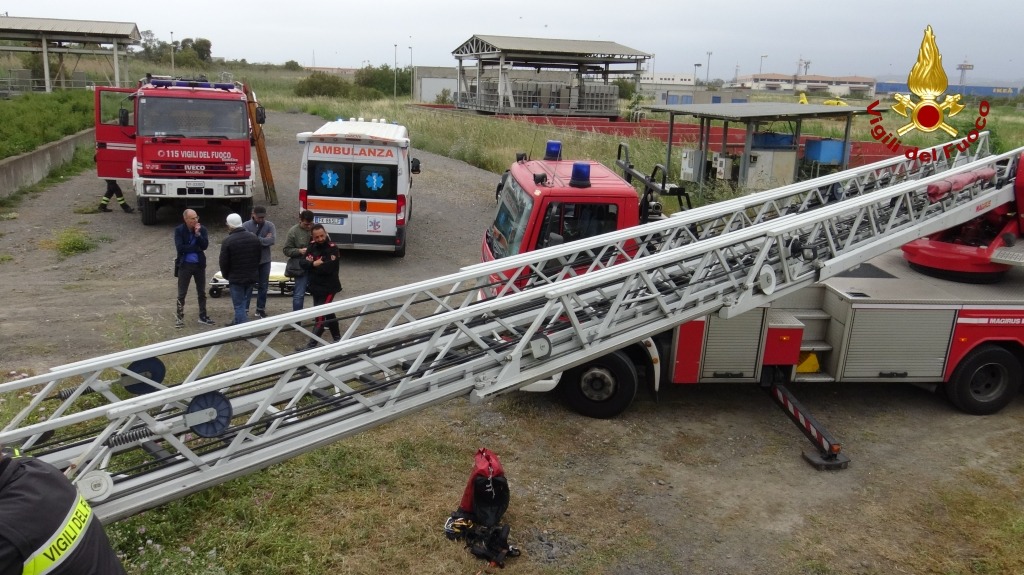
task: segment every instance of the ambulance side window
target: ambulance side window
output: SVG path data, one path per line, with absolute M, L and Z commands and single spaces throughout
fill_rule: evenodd
M 350 170 L 350 165 L 334 162 L 310 162 L 308 187 L 309 195 L 315 196 L 338 197 L 346 197 Z
M 365 199 L 392 200 L 396 198 L 397 190 L 397 165 L 381 165 L 361 164 L 356 166 L 355 180 L 353 183 L 354 197 Z

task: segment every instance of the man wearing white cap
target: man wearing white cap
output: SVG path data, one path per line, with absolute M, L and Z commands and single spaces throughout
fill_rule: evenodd
M 246 310 L 249 306 L 253 289 L 259 278 L 258 271 L 262 248 L 260 241 L 256 236 L 242 227 L 242 219 L 238 214 L 232 213 L 227 218 L 226 222 L 229 228 L 229 233 L 222 243 L 219 261 L 222 276 L 227 280 L 234 310 L 234 325 L 247 322 Z

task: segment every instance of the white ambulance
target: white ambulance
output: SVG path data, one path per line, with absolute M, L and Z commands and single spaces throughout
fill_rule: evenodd
M 404 258 L 407 241 L 406 233 L 411 211 L 412 174 L 419 173 L 419 161 L 410 157 L 410 142 L 407 127 L 377 119 L 366 121 L 359 119 L 331 121 L 315 131 L 298 133 L 297 140 L 303 147 L 299 178 L 299 196 L 301 208 L 314 212 L 314 223 L 323 224 L 331 239 L 341 248 L 385 251 Z

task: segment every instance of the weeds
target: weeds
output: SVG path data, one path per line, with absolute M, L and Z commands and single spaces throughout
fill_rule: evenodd
M 52 241 L 54 249 L 63 256 L 67 257 L 91 251 L 97 247 L 97 242 L 89 238 L 83 231 L 76 228 L 68 228 L 58 232 L 55 239 L 46 241 L 48 242 Z

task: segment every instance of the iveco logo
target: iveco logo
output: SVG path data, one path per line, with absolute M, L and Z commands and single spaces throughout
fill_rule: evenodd
M 205 165 L 193 165 L 188 164 L 184 165 L 184 170 L 187 171 L 204 171 L 205 169 Z

